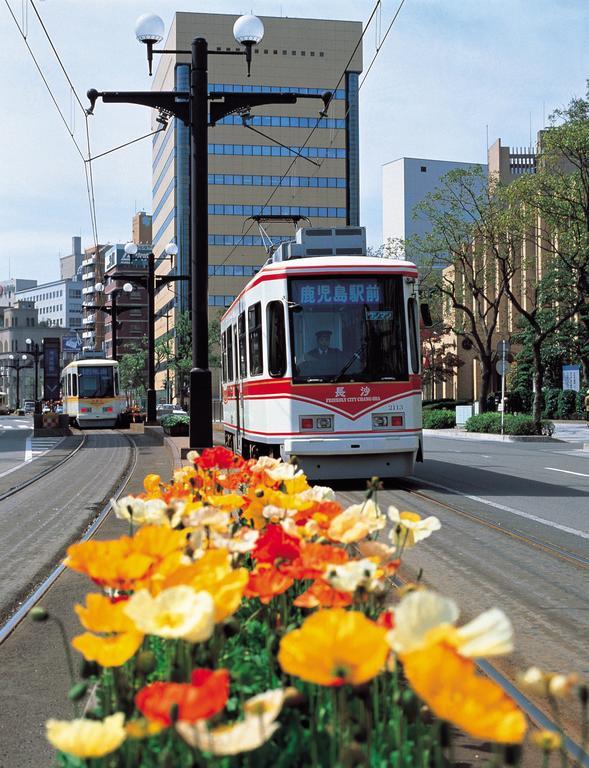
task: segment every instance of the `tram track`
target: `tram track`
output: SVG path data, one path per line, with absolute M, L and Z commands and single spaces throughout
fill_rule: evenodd
M 0 625 L 0 646 L 26 617 L 30 611 L 44 596 L 65 570 L 65 566 L 61 563 L 53 567 L 50 571 L 36 587 L 33 592 L 27 595 L 17 609 L 10 612 Z M 109 513 L 111 507 L 110 498 L 117 498 L 121 495 L 131 478 L 137 464 L 138 450 L 132 439 L 124 433 L 114 430 L 104 431 L 100 433 L 108 432 L 119 435 L 125 439 L 130 449 L 129 456 L 122 474 L 114 490 L 107 494 L 108 500 L 104 501 L 98 513 L 86 527 L 82 534 L 77 540 L 85 541 L 93 537 L 99 529 Z M 8 496 L 13 496 L 49 474 L 45 472 L 16 488 L 11 490 Z M 73 453 L 77 453 L 86 443 L 86 432 L 80 446 L 56 466 L 49 469 L 50 472 L 65 463 Z

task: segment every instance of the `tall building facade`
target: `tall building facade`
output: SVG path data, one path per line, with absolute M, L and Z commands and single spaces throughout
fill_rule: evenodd
M 488 166 L 473 163 L 402 157 L 382 165 L 382 203 L 383 225 L 383 242 L 407 240 L 414 236 L 425 237 L 430 231 L 430 223 L 424 218 L 415 216 L 416 206 L 439 187 L 443 176 L 453 170 L 473 170 L 480 166 L 486 173 Z
M 81 280 L 63 279 L 17 291 L 15 295 L 17 300 L 33 302 L 38 312 L 38 320 L 41 325 L 73 329 L 80 329 L 82 318 L 82 291 L 83 285 Z
M 81 240 L 81 236 L 72 236 L 72 253 L 66 256 L 60 257 L 60 276 L 62 280 L 67 279 L 76 279 L 78 274 L 81 269 L 81 265 L 83 258 Z
M 327 90 L 335 92 L 326 117 L 318 121 L 322 100 L 300 98 L 297 103 L 255 107 L 245 128 L 240 115 L 230 115 L 208 131 L 209 179 L 209 308 L 221 310 L 228 305 L 267 258 L 262 233 L 248 217 L 258 215 L 306 216 L 314 226 L 333 226 L 359 223 L 358 79 L 362 69 L 361 22 L 262 17 L 266 34 L 260 44 L 253 49 L 252 76 L 248 78 L 244 59 L 236 56 L 209 56 L 209 91 L 320 94 Z M 153 139 L 153 244 L 158 273 L 189 274 L 189 132 L 177 118 Z M 234 52 L 243 50 L 231 35 L 236 16 L 177 12 L 164 45 L 166 49 L 189 51 L 193 37 L 206 37 L 210 51 Z M 156 337 L 166 335 L 171 315 L 188 310 L 189 285 L 176 281 L 159 292 L 156 299 Z M 189 90 L 190 55 L 161 56 L 153 85 L 153 90 Z M 293 224 L 287 222 L 267 224 L 268 233 L 276 243 L 294 236 Z M 174 265 L 160 256 L 168 242 L 175 241 L 179 249 Z M 158 377 L 158 389 L 163 388 L 164 371 Z
M 25 279 L 11 278 L 0 282 L 0 308 L 10 306 L 16 299 L 17 292 L 22 291 L 26 289 L 33 288 L 37 285 L 37 280 Z

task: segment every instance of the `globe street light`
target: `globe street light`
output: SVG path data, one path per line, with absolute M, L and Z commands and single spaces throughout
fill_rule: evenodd
M 248 15 L 238 19 L 234 26 L 235 39 L 244 47 L 245 51 L 223 51 L 209 50 L 207 41 L 201 37 L 193 39 L 190 51 L 170 51 L 153 48 L 164 36 L 163 23 L 159 17 L 143 16 L 137 22 L 135 31 L 138 40 L 146 45 L 150 75 L 153 54 L 191 54 L 190 90 L 184 91 L 100 92 L 91 88 L 87 93 L 90 103 L 87 114 L 93 114 L 98 97 L 107 103 L 134 103 L 157 109 L 165 121 L 171 115 L 181 120 L 190 130 L 190 259 L 192 346 L 192 369 L 190 373 L 190 448 L 197 449 L 212 446 L 212 389 L 208 355 L 208 125 L 214 125 L 228 115 L 247 112 L 256 106 L 272 104 L 294 104 L 301 98 L 321 99 L 323 103 L 322 115 L 333 97 L 329 91 L 321 94 L 248 92 L 240 93 L 208 92 L 208 55 L 242 55 L 246 57 L 249 76 L 252 47 L 263 39 L 263 23 L 255 17 Z
M 20 369 L 33 367 L 28 362 L 28 357 L 25 353 L 19 356 L 13 354 L 9 354 L 8 357 L 9 362 L 3 362 L 6 367 L 14 369 L 16 372 L 16 410 L 18 411 L 20 407 Z
M 111 307 L 94 305 L 91 308 L 102 311 L 111 316 L 111 335 L 112 351 L 111 358 L 117 361 L 117 332 L 119 323 L 117 315 L 124 311 L 127 311 L 134 307 L 118 307 L 117 298 L 121 291 L 127 294 L 133 292 L 133 287 L 131 283 L 125 282 L 123 286 L 115 288 L 108 294 L 111 299 Z M 94 289 L 96 293 L 105 293 L 105 285 L 101 282 L 95 284 Z
M 39 399 L 38 396 L 39 372 L 39 359 L 44 355 L 38 343 L 33 341 L 31 338 L 27 338 L 25 341 L 29 349 L 28 352 L 34 359 L 35 372 L 34 379 L 34 391 L 35 409 L 37 409 Z

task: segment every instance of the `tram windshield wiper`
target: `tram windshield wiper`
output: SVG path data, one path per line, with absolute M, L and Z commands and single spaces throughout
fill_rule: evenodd
M 359 348 L 356 350 L 337 375 L 331 379 L 331 383 L 337 383 L 340 379 L 347 371 L 357 359 L 359 359 L 362 352 L 364 348 L 365 344 L 363 341 Z

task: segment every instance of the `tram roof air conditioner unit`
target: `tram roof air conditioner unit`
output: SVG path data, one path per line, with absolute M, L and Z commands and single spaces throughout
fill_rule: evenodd
M 273 256 L 273 261 L 277 262 L 307 257 L 352 255 L 361 256 L 366 255 L 366 232 L 364 227 L 350 227 L 320 228 L 302 228 L 297 231 L 295 240 L 286 242 L 280 245 Z

